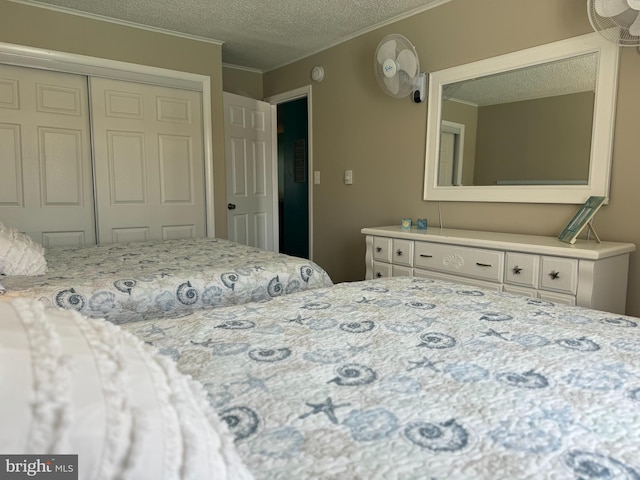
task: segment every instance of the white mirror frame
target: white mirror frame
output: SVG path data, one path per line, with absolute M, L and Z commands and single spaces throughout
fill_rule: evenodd
M 609 189 L 619 57 L 619 47 L 596 33 L 592 33 L 528 49 L 438 71 L 430 75 L 427 125 L 424 200 L 435 201 L 508 202 L 531 203 L 563 203 L 582 204 L 591 195 L 608 197 Z M 599 56 L 594 109 L 589 176 L 587 185 L 529 185 L 507 186 L 438 186 L 438 163 L 443 85 L 585 54 L 599 51 Z

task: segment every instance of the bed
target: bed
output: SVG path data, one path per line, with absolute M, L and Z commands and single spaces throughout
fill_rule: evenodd
M 111 327 L 139 341 L 199 385 L 227 431 L 222 438 L 232 437 L 238 457 L 255 479 L 409 479 L 580 478 L 640 479 L 640 319 L 427 279 L 398 277 L 349 283 L 297 293 L 266 302 L 199 311 L 179 319 L 157 319 Z
M 199 309 L 207 309 L 249 302 L 259 302 L 293 292 L 332 285 L 331 279 L 323 269 L 309 260 L 263 250 L 216 238 L 197 238 L 174 240 L 141 242 L 72 248 L 50 248 L 45 251 L 46 274 L 0 276 L 6 297 L 28 296 L 38 298 L 47 305 L 75 310 L 89 317 L 104 318 L 115 323 L 123 323 L 152 318 L 180 317 Z
M 177 363 L 179 370 L 201 381 L 212 405 L 231 427 L 240 454 L 257 479 L 302 478 L 396 479 L 448 478 L 589 478 L 606 470 L 612 478 L 640 478 L 640 322 L 636 319 L 423 279 L 395 278 L 343 285 L 298 294 L 259 305 L 250 305 L 199 313 L 177 321 L 146 322 L 125 327 Z

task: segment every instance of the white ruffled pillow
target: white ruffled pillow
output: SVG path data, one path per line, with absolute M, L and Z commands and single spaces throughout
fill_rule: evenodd
M 0 412 L 0 452 L 23 454 L 78 454 L 78 479 L 186 479 L 247 480 L 253 478 L 236 453 L 232 435 L 208 404 L 201 385 L 178 371 L 171 360 L 156 353 L 136 337 L 108 322 L 86 318 L 71 310 L 46 309 L 39 301 L 19 297 L 11 301 L 0 301 L 0 391 L 3 397 Z
M 25 275 L 29 276 L 42 275 L 46 272 L 47 268 L 43 246 L 33 240 L 27 235 L 7 226 L 0 222 L 0 274 L 9 275 Z

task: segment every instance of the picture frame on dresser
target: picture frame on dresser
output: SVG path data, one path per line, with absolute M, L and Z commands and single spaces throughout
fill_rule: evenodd
M 602 196 L 590 196 L 568 223 L 561 233 L 558 238 L 565 243 L 574 244 L 577 238 L 586 226 L 594 236 L 595 240 L 599 243 L 601 242 L 591 223 L 595 215 L 600 208 L 606 201 L 606 197 Z

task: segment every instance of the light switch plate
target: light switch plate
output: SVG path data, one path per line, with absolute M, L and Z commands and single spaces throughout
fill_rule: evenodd
M 314 183 L 315 185 L 320 184 L 320 171 L 314 171 L 314 177 L 313 175 Z
M 353 182 L 353 171 L 351 170 L 345 170 L 344 175 L 344 183 L 348 185 L 351 185 Z

